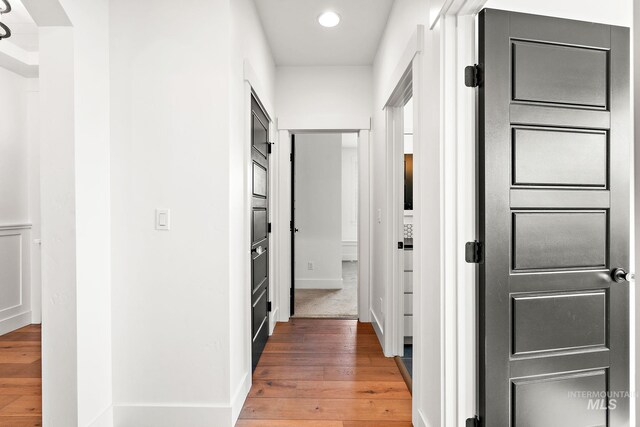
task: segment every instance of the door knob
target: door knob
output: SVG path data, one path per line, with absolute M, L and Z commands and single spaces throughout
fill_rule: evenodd
M 297 232 L 295 233 L 299 232 L 299 229 L 298 228 L 294 228 L 294 232 Z
M 617 283 L 621 283 L 625 281 L 630 282 L 635 281 L 635 274 L 633 273 L 628 273 L 622 268 L 617 268 L 612 271 L 611 276 L 613 280 Z

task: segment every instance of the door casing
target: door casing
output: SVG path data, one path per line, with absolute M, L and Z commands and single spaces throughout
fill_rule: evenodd
M 370 286 L 371 268 L 370 257 L 371 249 L 370 228 L 371 220 L 370 151 L 369 145 L 370 137 L 370 129 L 362 129 L 334 128 L 330 122 L 321 125 L 312 130 L 292 126 L 288 129 L 278 129 L 278 155 L 274 157 L 275 163 L 272 167 L 279 187 L 277 199 L 273 201 L 277 206 L 277 222 L 282 224 L 275 236 L 280 248 L 277 255 L 278 284 L 279 292 L 277 322 L 288 322 L 290 318 L 291 288 L 293 282 L 292 253 L 292 234 L 289 224 L 292 219 L 292 191 L 291 181 L 292 177 L 290 156 L 291 152 L 291 135 L 305 133 L 358 133 L 358 267 L 358 317 L 360 322 L 370 322 Z

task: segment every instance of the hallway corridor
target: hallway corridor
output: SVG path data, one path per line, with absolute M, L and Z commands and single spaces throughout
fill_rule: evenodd
M 303 319 L 298 318 L 286 323 L 279 323 L 269 340 L 253 377 L 253 385 L 236 426 L 241 427 L 411 427 L 411 396 L 393 358 L 385 358 L 372 326 L 355 320 Z

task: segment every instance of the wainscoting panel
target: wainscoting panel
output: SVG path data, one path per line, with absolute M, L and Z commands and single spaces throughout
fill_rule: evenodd
M 30 226 L 21 225 L 13 226 L 0 226 L 0 336 L 31 323 L 30 264 Z

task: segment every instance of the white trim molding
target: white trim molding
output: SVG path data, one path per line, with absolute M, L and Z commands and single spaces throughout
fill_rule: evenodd
M 295 289 L 317 289 L 334 290 L 338 290 L 343 288 L 343 278 L 336 278 L 332 279 L 329 278 L 325 279 L 295 279 Z
M 244 80 L 249 83 L 249 84 L 258 97 L 270 120 L 274 120 L 275 116 L 275 112 L 272 101 L 267 95 L 261 82 L 257 74 L 251 64 L 249 60 L 245 59 L 243 64 L 244 74 Z
M 278 294 L 277 309 L 277 321 L 288 322 L 290 318 L 291 250 L 291 234 L 289 228 L 291 205 L 291 164 L 289 156 L 291 152 L 291 134 L 296 133 L 341 133 L 358 132 L 358 231 L 357 250 L 358 272 L 358 317 L 361 322 L 371 322 L 370 308 L 371 264 L 370 260 L 371 248 L 370 228 L 372 211 L 371 206 L 371 177 L 370 120 L 366 120 L 366 128 L 357 129 L 356 122 L 344 123 L 345 128 L 322 128 L 320 123 L 313 123 L 313 129 L 291 129 L 279 127 L 277 131 L 278 143 L 274 148 L 273 181 L 277 181 L 277 196 L 274 200 L 277 206 L 274 211 L 275 225 L 272 241 L 277 241 L 277 251 L 272 251 L 277 259 L 274 270 L 277 271 Z M 303 288 L 328 289 L 339 289 L 343 285 L 314 283 L 313 285 L 302 284 Z M 276 119 L 277 126 L 282 126 L 281 120 Z M 296 279 L 296 288 L 300 283 Z
M 371 322 L 371 281 L 372 269 L 371 256 L 372 250 L 371 227 L 373 211 L 371 207 L 372 196 L 371 173 L 372 162 L 371 159 L 372 151 L 370 146 L 371 142 L 371 134 L 370 130 L 360 130 L 358 140 L 358 231 L 357 250 L 358 272 L 358 317 L 361 322 Z
M 32 319 L 31 284 L 31 224 L 7 224 L 0 227 L 0 336 L 31 324 Z
M 348 241 L 344 240 L 342 242 L 342 261 L 349 261 L 353 262 L 358 260 L 358 244 L 357 240 Z
M 23 224 L 8 224 L 0 225 L 0 231 L 9 230 L 20 230 L 31 229 L 33 224 L 27 223 Z
M 146 404 L 118 404 L 113 406 L 113 426 L 162 427 L 188 426 L 193 427 L 228 426 L 233 425 L 232 418 L 232 411 L 231 407 L 221 406 L 195 405 L 191 406 L 175 404 L 177 405 L 166 404 L 162 405 Z
M 635 144 L 631 145 L 633 162 L 631 170 L 633 175 L 632 188 L 632 210 L 630 218 L 635 218 L 631 225 L 632 234 L 631 261 L 631 270 L 636 272 L 640 262 L 640 4 L 634 1 L 633 12 L 632 46 L 634 50 L 632 54 L 633 61 L 632 68 L 633 79 L 632 84 L 634 95 L 632 109 L 634 116 L 634 136 Z M 640 293 L 636 286 L 630 286 L 631 313 L 631 341 L 630 345 L 631 351 L 631 376 L 630 380 L 632 392 L 635 392 L 635 398 L 631 402 L 631 425 L 638 425 L 638 408 L 640 404 L 640 395 L 638 391 L 640 384 L 640 314 L 638 308 L 640 304 Z
M 233 396 L 231 400 L 232 418 L 234 424 L 238 419 L 247 396 L 250 390 L 252 383 L 252 379 L 251 370 L 245 374 L 240 384 L 235 391 Z
M 113 414 L 113 406 L 109 406 L 99 415 L 91 422 L 89 423 L 89 427 L 114 427 Z
M 477 62 L 476 41 L 476 16 L 487 0 L 445 0 L 434 21 L 429 35 L 430 45 L 434 50 L 430 56 L 437 59 L 434 65 L 430 66 L 426 78 L 439 88 L 439 96 L 432 100 L 429 108 L 440 122 L 430 134 L 439 138 L 440 174 L 440 209 L 441 215 L 439 292 L 440 296 L 441 342 L 440 354 L 442 378 L 440 417 L 438 424 L 446 427 L 464 425 L 466 419 L 477 414 L 477 327 L 476 266 L 465 263 L 464 242 L 475 240 L 477 231 L 475 225 L 476 214 L 475 121 L 475 91 L 464 86 L 464 67 Z M 423 413 L 431 423 L 436 422 L 429 410 Z M 423 276 L 416 288 L 427 286 Z M 420 268 L 423 257 L 416 264 Z
M 251 301 L 251 263 L 250 259 L 251 247 L 250 239 L 251 233 L 251 226 L 252 162 L 251 158 L 252 132 L 252 98 L 254 94 L 267 114 L 269 122 L 269 140 L 274 141 L 277 137 L 275 114 L 272 101 L 268 96 L 257 74 L 249 61 L 244 59 L 244 127 L 245 131 L 243 148 L 245 191 L 243 214 L 244 232 L 241 237 L 245 256 L 243 262 L 244 277 L 243 281 L 246 292 L 244 296 L 244 344 L 243 361 L 245 372 L 234 393 L 230 415 L 234 422 L 239 415 L 242 405 L 248 394 L 252 383 L 252 360 Z M 275 256 L 269 256 L 269 297 L 274 306 L 274 310 L 269 315 L 269 336 L 273 333 L 277 320 L 279 309 L 278 302 L 277 271 L 275 267 L 277 260 Z M 273 145 L 275 151 L 269 159 L 270 164 L 269 179 L 270 186 L 269 215 L 268 221 L 272 223 L 277 214 L 277 206 L 275 202 L 278 192 L 278 187 L 274 167 L 278 144 Z M 270 237 L 270 254 L 276 254 L 278 250 L 278 243 L 276 238 Z

